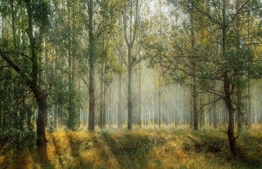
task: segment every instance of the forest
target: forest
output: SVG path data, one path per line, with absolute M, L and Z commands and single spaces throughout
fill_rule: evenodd
M 251 169 L 262 168 L 262 19 L 262 1 L 258 0 L 0 0 L 0 168 L 67 169 L 71 168 L 104 169 L 128 168 L 155 169 L 163 168 L 192 169 L 196 168 Z

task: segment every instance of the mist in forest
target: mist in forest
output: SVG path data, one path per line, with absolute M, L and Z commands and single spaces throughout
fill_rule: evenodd
M 74 0 L 1 0 L 0 6 L 0 168 L 15 168 L 21 164 L 26 168 L 180 168 L 237 168 L 241 166 L 254 168 L 262 166 L 261 155 L 262 108 L 261 103 L 262 73 L 262 51 L 261 2 L 257 0 L 187 0 Z M 204 161 L 199 165 L 197 161 Z

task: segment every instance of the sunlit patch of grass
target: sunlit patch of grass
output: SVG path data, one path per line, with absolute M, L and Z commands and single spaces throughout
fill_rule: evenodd
M 4 156 L 0 156 L 0 166 L 4 161 L 5 157 Z
M 251 127 L 252 131 L 260 131 L 262 134 L 262 125 L 260 124 L 252 124 L 252 129 Z

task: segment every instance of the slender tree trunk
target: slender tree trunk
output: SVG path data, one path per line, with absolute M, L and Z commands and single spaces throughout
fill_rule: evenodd
M 132 0 L 127 2 L 130 6 L 129 5 L 129 10 L 130 14 L 131 15 L 127 16 L 127 5 L 125 5 L 123 13 L 123 14 L 124 34 L 128 52 L 128 59 L 127 63 L 128 79 L 127 99 L 128 105 L 128 129 L 131 130 L 132 128 L 132 120 L 133 122 L 132 115 L 132 110 L 133 106 L 132 101 L 132 70 L 133 66 L 132 57 L 132 49 L 135 41 L 139 23 L 138 18 L 139 20 L 139 13 L 138 0 L 135 0 L 135 8 L 133 11 L 133 2 Z M 128 30 L 128 26 L 127 21 L 129 21 L 129 32 Z
M 252 126 L 252 109 L 251 94 L 251 87 L 250 78 L 248 78 L 247 85 L 247 92 L 248 96 L 247 107 L 248 121 L 247 119 L 248 123 L 250 129 Z M 252 2 L 251 0 L 248 4 L 248 28 L 250 28 L 252 24 L 251 14 L 251 10 Z M 250 41 L 251 42 L 253 41 L 252 38 L 250 31 L 250 29 L 248 29 L 248 38 Z M 249 62 L 248 64 L 250 64 Z M 249 77 L 249 74 L 248 75 Z
M 128 46 L 128 128 L 129 130 L 132 129 L 132 69 L 131 50 L 132 48 Z
M 146 81 L 146 87 L 147 85 L 146 92 L 146 98 L 147 102 L 146 106 L 145 119 L 145 125 L 148 126 L 149 116 L 149 102 L 150 104 L 149 100 L 149 96 L 148 85 L 148 81 Z
M 242 129 L 242 123 L 243 119 L 242 112 L 243 107 L 242 104 L 243 99 L 242 94 L 243 90 L 242 92 L 241 86 L 243 82 L 242 83 L 241 79 L 246 78 L 244 76 L 240 75 L 238 76 L 237 77 L 238 80 L 236 85 L 237 87 L 237 117 L 237 121 L 238 131 L 241 131 Z M 241 53 L 240 52 L 240 37 L 239 33 L 240 25 L 240 19 L 238 14 L 236 17 L 236 49 L 237 54 Z M 236 0 L 236 12 L 239 8 L 240 4 L 239 5 L 239 0 Z M 237 71 L 239 72 L 243 71 L 239 67 Z
M 215 129 L 217 129 L 218 121 L 218 119 L 216 109 L 216 103 L 214 103 L 213 106 L 213 125 Z M 214 94 L 214 96 L 214 101 L 216 98 Z
M 76 126 L 79 125 L 79 113 L 77 112 L 76 105 L 74 100 L 76 96 L 76 91 L 75 72 L 75 61 L 76 49 L 75 44 L 74 46 L 76 40 L 75 39 L 76 34 L 75 31 L 75 24 L 74 26 L 75 20 L 75 12 L 74 8 L 69 0 L 67 0 L 68 20 L 68 27 L 72 35 L 68 37 L 69 44 L 68 51 L 68 57 L 69 69 L 68 76 L 69 96 L 69 104 L 68 111 L 69 115 L 68 122 L 68 128 L 71 129 L 75 129 Z M 71 17 L 71 21 L 70 19 Z M 73 23 L 72 21 L 73 19 Z
M 161 100 L 162 102 L 161 93 L 161 84 L 162 86 L 161 81 L 161 66 L 160 64 L 159 71 L 159 83 L 158 90 L 159 88 L 158 95 L 158 110 L 159 108 L 158 113 L 158 122 L 159 128 L 161 128 L 162 122 L 162 107 Z
M 193 94 L 193 90 L 191 90 L 191 94 L 190 103 L 189 102 L 190 106 L 189 118 L 189 122 L 190 128 L 194 128 L 194 113 L 193 106 L 194 108 L 193 103 L 193 96 L 192 98 Z M 184 117 L 184 122 L 186 118 L 187 117 Z
M 95 127 L 95 66 L 94 68 L 95 60 L 95 39 L 93 31 L 93 0 L 88 0 L 88 18 L 89 16 L 88 24 L 89 42 L 89 118 L 88 129 L 91 131 L 93 131 Z
M 100 102 L 100 128 L 104 128 L 105 126 L 104 122 L 105 114 L 104 110 L 105 102 L 104 103 L 106 92 L 105 94 L 104 87 L 104 62 L 100 65 L 102 66 L 100 82 L 100 91 L 101 95 Z
M 122 128 L 122 73 L 119 73 L 118 84 L 119 91 L 118 92 L 119 95 L 118 96 L 119 101 L 118 102 L 118 128 Z M 121 66 L 122 68 L 122 61 L 120 61 Z
M 141 101 L 141 96 L 142 98 L 141 93 L 141 71 L 142 67 L 141 66 L 141 61 L 139 64 L 139 103 L 138 107 L 139 105 L 138 110 L 138 117 L 139 115 L 138 120 L 139 126 L 141 129 L 142 125 L 142 117 L 141 106 L 142 108 Z
M 113 121 L 112 115 L 113 117 L 113 107 L 112 92 L 112 83 L 111 83 L 109 88 L 108 99 L 108 113 L 109 111 L 108 116 L 108 123 L 109 129 L 112 128 L 113 123 L 112 119 Z
M 194 130 L 198 130 L 198 102 L 197 104 L 198 100 L 197 83 L 196 74 L 195 76 L 196 68 L 196 58 L 193 58 L 192 63 L 192 72 L 193 76 L 192 81 L 193 86 L 192 88 L 193 106 L 193 124 Z M 192 4 L 190 4 L 191 6 L 190 16 L 191 32 L 191 50 L 194 51 L 195 45 L 195 36 L 194 19 L 193 12 L 194 8 Z
M 248 104 L 247 108 L 248 116 L 248 120 L 249 128 L 253 127 L 252 126 L 252 109 L 251 94 L 251 86 L 250 79 L 248 79 L 248 84 L 247 82 L 248 88 Z
M 0 129 L 2 129 L 3 119 L 3 109 L 2 111 L 3 102 L 2 97 L 3 99 L 2 86 L 4 84 L 0 83 Z M 3 69 L 0 69 L 0 77 L 3 77 Z M 0 58 L 0 68 L 3 64 L 3 62 Z
M 200 125 L 201 129 L 205 124 L 205 119 L 204 115 L 205 117 L 204 112 L 204 107 L 202 107 L 199 111 L 199 115 Z M 199 105 L 202 106 L 203 105 L 203 101 L 204 97 L 202 93 L 200 96 L 200 98 L 199 103 L 200 101 Z
M 241 92 L 242 92 L 239 85 L 241 84 L 238 84 L 237 87 L 237 123 L 238 131 L 242 131 L 242 122 L 243 120 L 242 111 L 241 111 L 243 106 L 241 105 L 242 99 L 241 94 L 242 96 Z

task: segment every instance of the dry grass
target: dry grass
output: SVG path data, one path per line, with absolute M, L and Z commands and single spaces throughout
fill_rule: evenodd
M 176 169 L 183 168 L 194 168 L 209 169 L 226 168 L 231 169 L 252 168 L 262 168 L 262 130 L 257 126 L 255 130 L 245 131 L 241 133 L 237 141 L 237 145 L 239 149 L 239 157 L 233 160 L 229 158 L 230 153 L 226 134 L 217 130 L 208 130 L 192 131 L 188 129 L 177 129 L 179 130 L 169 129 L 156 130 L 150 129 L 136 129 L 132 131 L 120 130 L 110 130 L 95 132 L 94 133 L 83 131 L 72 132 L 60 131 L 51 133 L 47 133 L 48 137 L 48 141 L 46 149 L 30 152 L 25 148 L 19 152 L 11 149 L 7 151 L 1 151 L 0 158 L 0 168 L 36 168 L 53 169 L 86 168 L 95 169 L 140 168 L 147 169 L 172 168 Z

